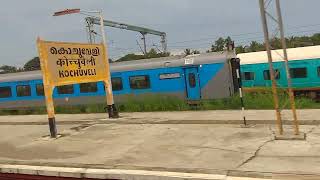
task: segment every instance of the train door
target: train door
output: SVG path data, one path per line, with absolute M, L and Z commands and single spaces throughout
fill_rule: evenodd
M 200 86 L 198 74 L 198 68 L 196 67 L 189 67 L 185 69 L 185 73 L 186 91 L 187 99 L 190 100 L 199 100 L 200 98 Z

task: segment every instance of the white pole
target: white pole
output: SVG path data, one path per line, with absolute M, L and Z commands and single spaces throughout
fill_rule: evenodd
M 239 93 L 241 104 L 241 115 L 243 119 L 244 125 L 247 126 L 247 124 L 245 114 L 244 103 L 243 98 L 242 87 L 242 83 L 240 74 L 239 69 L 236 69 L 236 72 L 238 81 L 239 89 Z
M 102 13 L 102 11 L 99 11 L 100 21 L 101 34 L 102 36 L 103 43 L 106 47 L 106 39 L 104 29 L 104 22 L 102 21 L 104 21 Z
M 106 87 L 105 87 L 107 95 L 107 107 L 109 115 L 109 117 L 113 118 L 117 118 L 119 116 L 116 108 L 114 104 L 114 100 L 112 91 L 111 76 L 110 68 L 109 64 L 109 60 L 107 59 L 106 58 L 106 62 L 108 69 L 109 73 L 109 77 L 107 80 Z M 107 55 L 107 45 L 104 28 L 104 21 L 102 13 L 102 11 L 99 11 L 100 21 L 101 34 L 102 36 L 103 44 L 105 47 L 106 52 L 105 52 Z M 107 57 L 108 59 L 108 56 Z
M 99 11 L 100 20 L 100 24 L 101 32 L 103 43 L 106 49 L 107 52 L 107 44 L 105 34 L 104 28 L 104 24 L 103 20 L 104 21 L 102 13 L 102 11 Z M 109 78 L 109 80 L 108 85 L 111 86 L 107 88 L 108 91 L 107 92 L 108 94 L 112 94 L 112 88 L 110 80 L 111 78 Z M 114 104 L 113 100 L 113 96 L 112 98 L 112 102 L 108 102 L 108 105 L 112 105 Z M 107 58 L 106 62 L 107 61 L 106 63 L 109 64 L 109 60 Z M 111 73 L 110 76 L 111 77 Z

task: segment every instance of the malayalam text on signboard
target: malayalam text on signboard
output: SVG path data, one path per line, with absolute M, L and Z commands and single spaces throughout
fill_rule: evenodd
M 56 86 L 68 84 L 80 83 L 85 82 L 92 82 L 101 81 L 105 80 L 107 75 L 106 64 L 105 52 L 104 48 L 102 44 L 91 44 L 69 43 L 56 42 L 40 41 L 39 43 L 41 55 L 41 60 L 44 66 L 43 72 L 49 79 L 49 84 Z

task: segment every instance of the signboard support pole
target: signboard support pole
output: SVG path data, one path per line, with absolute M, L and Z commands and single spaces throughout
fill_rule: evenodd
M 106 63 L 106 69 L 109 73 L 107 76 L 105 83 L 106 92 L 107 100 L 107 106 L 109 117 L 110 118 L 118 118 L 119 116 L 119 114 L 115 105 L 112 91 L 111 74 L 109 66 L 109 59 L 107 53 L 107 46 L 105 34 L 104 29 L 104 20 L 102 15 L 102 11 L 99 11 L 100 21 L 100 25 L 103 42 L 104 47 L 103 51 L 105 55 Z
M 51 87 L 48 87 L 48 85 L 44 85 L 45 87 L 46 99 L 48 118 L 49 127 L 50 133 L 51 138 L 56 138 L 57 136 L 57 131 L 55 117 L 53 100 L 52 95 L 53 95 Z
M 51 117 L 51 119 L 49 116 L 48 120 L 49 122 L 50 136 L 52 138 L 56 138 L 57 136 L 57 132 L 55 120 L 55 117 Z
M 118 118 L 119 116 L 118 110 L 117 109 L 114 103 L 113 95 L 112 91 L 112 87 L 110 77 L 110 75 L 105 82 L 105 87 L 107 103 L 107 109 L 109 117 L 110 118 Z
M 47 72 L 48 72 L 47 61 L 43 60 L 46 55 L 46 54 L 42 49 L 40 41 L 41 43 L 41 41 L 39 37 L 37 39 L 37 44 L 39 52 L 40 62 L 41 68 L 44 74 L 43 77 L 43 83 L 45 96 L 46 106 L 48 116 L 48 120 L 50 133 L 50 137 L 52 138 L 56 138 L 57 136 L 57 130 L 56 126 L 54 109 L 53 98 L 53 89 L 50 84 L 50 80 L 49 80 Z

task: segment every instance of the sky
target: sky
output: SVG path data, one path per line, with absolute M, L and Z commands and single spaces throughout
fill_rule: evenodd
M 258 0 L 54 0 L 30 0 L 26 1 L 16 0 L 1 0 L 0 13 L 0 65 L 12 65 L 21 67 L 29 60 L 38 55 L 36 44 L 37 37 L 46 40 L 55 41 L 88 42 L 84 19 L 85 15 L 77 14 L 55 17 L 51 16 L 54 12 L 68 8 L 79 8 L 83 10 L 102 10 L 105 19 L 135 25 L 146 27 L 167 33 L 169 51 L 176 52 L 188 48 L 204 50 L 209 48 L 212 43 L 219 37 L 231 36 L 235 41 L 236 45 L 248 43 L 253 40 L 262 41 L 263 37 Z M 317 12 L 320 5 L 320 0 L 281 0 L 282 12 L 286 35 L 297 35 L 312 34 L 320 31 L 320 19 Z M 126 54 L 140 51 L 137 41 L 142 44 L 140 33 L 107 27 L 105 28 L 109 49 L 110 58 L 115 59 Z M 160 48 L 160 36 L 146 35 L 148 48 Z M 100 42 L 102 37 L 98 36 L 95 41 Z M 273 8 L 275 4 L 271 3 L 269 8 Z M 97 26 L 96 33 L 101 34 Z

